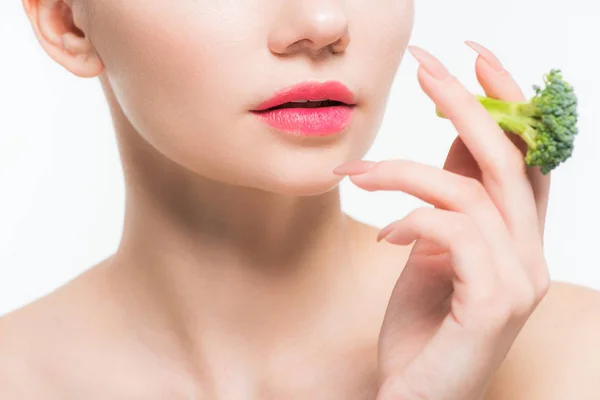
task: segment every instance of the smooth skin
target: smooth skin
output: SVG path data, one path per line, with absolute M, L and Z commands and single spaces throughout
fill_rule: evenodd
M 407 160 L 361 161 L 375 139 L 393 79 L 411 36 L 414 7 L 412 0 L 365 0 L 237 1 L 22 0 L 38 42 L 53 59 L 78 77 L 99 77 L 112 114 L 126 180 L 126 217 L 118 251 L 67 284 L 0 319 L 0 397 L 4 399 L 389 399 L 531 400 L 596 399 L 600 397 L 600 293 L 585 287 L 550 281 L 543 253 L 543 235 L 550 179 L 523 165 L 523 143 L 501 131 L 468 92 L 432 55 L 417 47 L 409 48 L 421 65 L 417 76 L 424 91 L 454 124 L 458 134 L 442 170 Z M 358 104 L 351 129 L 330 141 L 290 138 L 268 130 L 248 112 L 277 89 L 307 79 L 340 79 L 357 94 Z M 347 174 L 355 185 L 367 190 L 402 190 L 434 206 L 422 208 L 380 230 L 341 213 L 338 183 Z M 506 100 L 523 100 L 521 90 L 490 50 L 469 41 L 477 52 L 476 76 L 487 95 Z

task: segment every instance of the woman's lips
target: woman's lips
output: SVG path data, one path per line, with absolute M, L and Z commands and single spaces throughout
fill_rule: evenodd
M 278 91 L 269 99 L 261 104 L 252 111 L 255 115 L 275 129 L 296 135 L 304 135 L 321 136 L 339 133 L 345 129 L 351 121 L 354 110 L 355 102 L 353 93 L 343 84 L 337 81 L 329 81 L 327 82 L 304 82 Z M 317 104 L 311 102 L 328 100 Z M 286 108 L 274 108 L 284 105 Z
M 278 130 L 296 135 L 325 136 L 340 133 L 350 124 L 354 110 L 354 106 L 344 105 L 332 106 L 314 108 L 284 108 L 252 112 L 258 117 L 269 125 Z

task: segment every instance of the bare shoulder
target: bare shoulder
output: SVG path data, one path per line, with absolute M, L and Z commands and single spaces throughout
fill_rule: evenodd
M 600 292 L 587 287 L 561 282 L 552 282 L 549 291 L 523 328 L 492 382 L 487 400 L 511 399 L 515 400 L 536 399 L 554 400 L 565 399 L 591 400 L 600 398 L 600 346 L 598 342 L 600 338 Z
M 83 361 L 75 358 L 81 348 L 89 348 L 92 353 L 94 349 L 89 346 L 91 339 L 97 339 L 91 336 L 92 319 L 100 317 L 99 294 L 91 283 L 96 271 L 92 268 L 58 288 L 11 312 L 0 318 L 0 399 L 53 399 L 52 393 L 56 392 L 61 385 L 59 376 L 65 376 L 67 371 L 76 371 L 74 361 Z
M 41 329 L 41 321 L 35 317 L 39 305 L 40 299 L 0 318 L 0 399 L 30 399 L 41 398 L 46 391 L 42 384 L 43 381 L 37 373 L 36 345 L 39 341 L 38 335 L 43 335 L 43 329 Z
M 178 399 L 183 398 L 178 391 L 180 387 L 173 389 L 165 378 L 172 370 L 172 365 L 155 353 L 148 350 L 135 333 L 130 332 L 126 316 L 115 312 L 115 306 L 102 286 L 101 267 L 97 266 L 80 275 L 62 287 L 0 318 L 0 399 L 22 400 L 87 399 L 123 399 L 142 398 L 152 400 L 160 398 Z

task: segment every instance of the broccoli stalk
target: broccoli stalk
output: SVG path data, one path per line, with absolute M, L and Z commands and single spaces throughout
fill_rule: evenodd
M 503 130 L 517 135 L 523 139 L 528 146 L 528 150 L 525 156 L 525 161 L 528 166 L 539 166 L 543 174 L 547 174 L 572 155 L 574 139 L 578 132 L 577 125 L 577 98 L 574 93 L 573 87 L 562 79 L 560 70 L 554 69 L 544 76 L 545 88 L 533 85 L 536 95 L 528 102 L 509 102 L 478 95 L 474 95 Z M 437 107 L 435 112 L 439 117 L 445 118 Z

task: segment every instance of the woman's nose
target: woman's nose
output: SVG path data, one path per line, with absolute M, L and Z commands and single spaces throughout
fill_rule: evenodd
M 342 6 L 343 0 L 283 0 L 283 4 L 269 35 L 269 48 L 275 54 L 288 55 L 300 51 L 307 51 L 316 56 L 327 51 L 336 52 L 343 52 L 349 44 L 348 20 Z

